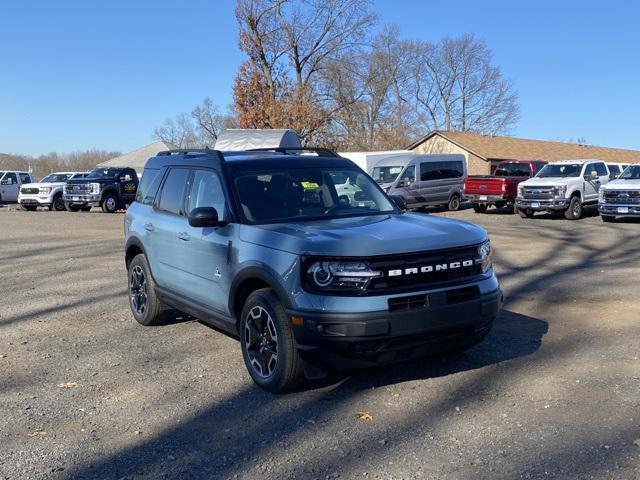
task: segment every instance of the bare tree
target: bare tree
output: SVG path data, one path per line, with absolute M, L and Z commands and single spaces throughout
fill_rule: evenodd
M 27 170 L 31 169 L 37 178 L 41 178 L 52 172 L 59 171 L 88 171 L 94 169 L 98 164 L 119 156 L 121 152 L 92 149 L 83 151 L 76 151 L 66 154 L 60 154 L 56 152 L 52 152 L 35 157 L 23 155 L 5 154 L 0 154 L 0 170 Z

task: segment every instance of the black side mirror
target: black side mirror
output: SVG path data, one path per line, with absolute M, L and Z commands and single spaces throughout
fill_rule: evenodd
M 226 225 L 227 222 L 220 221 L 216 209 L 212 207 L 200 207 L 194 209 L 189 213 L 188 218 L 189 225 L 195 227 L 217 227 Z
M 388 197 L 394 202 L 394 203 L 401 211 L 405 211 L 407 207 L 407 205 L 406 201 L 404 197 L 399 195 L 392 195 Z

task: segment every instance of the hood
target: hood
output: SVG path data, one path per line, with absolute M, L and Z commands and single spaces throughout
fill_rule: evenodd
M 431 215 L 412 213 L 384 215 L 316 221 L 251 226 L 243 225 L 240 232 L 240 238 L 244 241 L 303 255 L 366 257 L 376 255 L 398 254 L 451 248 L 479 244 L 487 238 L 487 234 L 482 228 L 470 223 Z
M 563 185 L 573 181 L 583 181 L 582 177 L 548 177 L 542 178 L 534 177 L 520 183 L 520 185 L 529 186 L 546 186 Z
M 65 182 L 42 182 L 40 183 L 33 183 L 23 184 L 22 183 L 21 188 L 35 188 L 50 187 L 54 188 L 63 186 Z
M 603 188 L 610 190 L 640 190 L 640 179 L 632 179 L 628 180 L 622 179 L 618 179 L 607 183 Z

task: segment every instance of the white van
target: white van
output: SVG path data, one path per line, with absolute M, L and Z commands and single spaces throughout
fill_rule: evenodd
M 409 208 L 414 207 L 440 205 L 450 210 L 458 210 L 462 199 L 464 181 L 467 176 L 466 160 L 463 154 L 408 154 L 403 156 L 394 156 L 380 160 L 374 167 L 370 173 L 373 179 L 390 195 L 403 196 Z

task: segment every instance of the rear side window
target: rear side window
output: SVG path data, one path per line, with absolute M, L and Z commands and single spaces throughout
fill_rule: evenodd
M 160 178 L 160 170 L 156 169 L 145 169 L 138 188 L 135 201 L 147 205 L 152 205 L 155 199 L 159 184 Z
M 158 206 L 158 209 L 178 215 L 184 215 L 183 207 L 184 203 L 184 197 L 187 184 L 190 174 L 190 170 L 183 168 L 172 168 L 169 172 L 163 185 Z
M 434 162 L 425 162 L 420 164 L 420 177 L 421 181 L 426 181 L 442 179 L 459 178 L 463 177 L 463 170 L 462 163 L 458 161 L 438 161 Z
M 609 169 L 609 171 L 613 174 L 617 175 L 620 173 L 620 169 L 618 165 L 608 165 Z
M 225 196 L 219 176 L 215 172 L 208 170 L 196 170 L 193 179 L 191 192 L 188 201 L 188 205 L 187 212 L 191 212 L 194 208 L 205 207 L 214 207 L 218 214 L 219 218 L 224 218 L 225 210 Z
M 607 176 L 608 174 L 606 165 L 603 163 L 596 163 L 595 166 L 596 171 L 598 174 L 598 176 Z
M 31 178 L 29 174 L 22 173 L 18 175 L 20 175 L 21 183 L 30 183 L 32 182 Z

